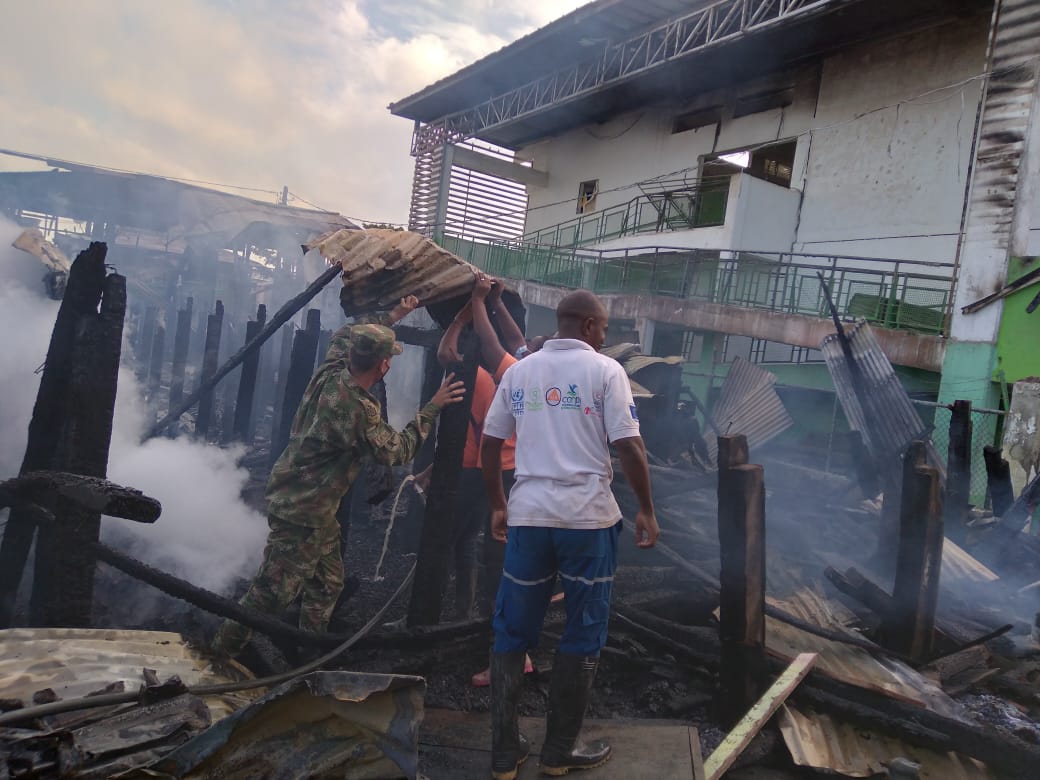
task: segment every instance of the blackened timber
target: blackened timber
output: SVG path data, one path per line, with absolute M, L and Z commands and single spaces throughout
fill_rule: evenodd
M 44 369 L 28 429 L 27 444 L 19 474 L 56 468 L 58 451 L 71 401 L 72 364 L 75 359 L 75 336 L 82 317 L 96 314 L 96 306 L 104 288 L 106 245 L 95 242 L 77 256 L 70 270 L 65 294 L 61 302 L 49 343 Z M 11 622 L 16 594 L 37 526 L 31 511 L 14 509 L 10 514 L 0 545 L 0 628 L 8 627 Z
M 972 425 L 972 406 L 970 401 L 958 400 L 953 403 L 949 427 L 946 490 L 944 505 L 945 519 L 944 523 L 946 531 L 952 539 L 963 542 L 966 536 L 968 515 L 970 507 Z
M 21 503 L 33 503 L 44 505 L 56 497 L 66 498 L 84 508 L 94 510 L 103 514 L 144 523 L 151 523 L 158 519 L 161 511 L 160 503 L 135 489 L 121 486 L 100 478 L 64 472 L 46 471 L 33 471 L 0 483 L 0 507 L 15 506 Z
M 432 349 L 436 350 L 440 343 L 443 333 L 440 329 L 427 329 L 397 324 L 393 326 L 397 340 L 403 343 Z
M 463 362 L 454 368 L 455 379 L 464 382 L 465 395 L 462 401 L 445 407 L 440 416 L 429 491 L 420 538 L 415 581 L 412 590 L 407 619 L 408 627 L 438 624 L 441 615 L 443 594 L 447 577 L 449 560 L 459 523 L 455 509 L 458 484 L 469 423 L 479 352 L 475 335 L 467 330 L 460 339 L 459 348 L 464 356 Z
M 284 304 L 253 340 L 248 342 L 221 366 L 207 384 L 201 385 L 179 405 L 178 409 L 171 409 L 167 416 L 155 423 L 145 437 L 150 438 L 162 432 L 172 419 L 176 419 L 195 404 L 204 392 L 211 389 L 240 364 L 250 352 L 260 348 L 262 344 L 311 300 L 330 282 L 340 274 L 341 270 L 340 266 L 331 266 L 301 293 Z
M 320 310 L 310 309 L 307 313 L 307 324 L 305 329 L 296 331 L 293 343 L 281 412 L 281 420 L 279 421 L 277 441 L 272 442 L 270 457 L 272 465 L 283 452 L 289 441 L 294 417 L 314 371 L 318 337 L 320 330 Z
M 943 543 L 942 502 L 938 470 L 926 465 L 926 451 L 924 442 L 916 441 L 911 444 L 904 461 L 900 525 L 900 536 L 893 593 L 893 606 L 884 629 L 888 646 L 915 659 L 921 659 L 931 654 L 932 649 Z
M 207 326 L 200 384 L 204 386 L 215 373 L 217 366 L 223 323 L 224 307 L 222 301 L 216 300 L 215 311 L 207 317 Z M 212 417 L 214 401 L 214 392 L 212 388 L 203 393 L 200 399 L 195 429 L 195 436 L 204 440 L 207 438 Z
M 280 340 L 276 382 L 273 389 L 274 393 L 270 437 L 273 451 L 274 444 L 278 439 L 286 382 L 291 360 L 292 347 L 295 328 L 290 324 L 282 327 Z
M 739 435 L 719 437 L 718 528 L 720 547 L 720 638 L 722 645 L 720 684 L 722 689 L 720 711 L 725 725 L 732 726 L 753 706 L 762 692 L 765 679 L 765 544 L 764 480 L 762 467 L 747 464 L 748 448 L 745 436 Z
M 146 378 L 149 366 L 149 359 L 153 343 L 158 309 L 154 306 L 147 306 L 140 327 L 137 352 L 137 366 L 135 372 L 138 379 L 142 381 Z
M 93 304 L 77 315 L 66 389 L 68 397 L 51 469 L 101 478 L 106 478 L 126 306 L 126 279 L 116 273 L 103 278 L 100 288 L 92 287 Z M 99 538 L 100 510 L 86 508 L 74 500 L 58 496 L 50 507 L 63 522 L 40 526 L 37 535 L 35 571 L 30 608 L 33 625 L 90 626 L 95 563 L 89 546 Z M 104 248 L 102 244 L 100 273 L 104 273 Z
M 171 370 L 171 376 L 169 402 L 169 409 L 175 409 L 180 404 L 183 397 L 185 371 L 190 340 L 193 299 L 189 297 L 184 308 L 178 311 Z M 178 432 L 179 415 L 170 420 L 169 436 L 175 437 Z
M 987 472 L 988 489 L 991 507 L 994 516 L 999 517 L 1006 513 L 1014 503 L 1013 487 L 1011 480 L 1009 463 L 1001 457 L 1002 454 L 1000 448 L 988 445 L 983 448 L 983 454 Z
M 149 358 L 148 378 L 147 389 L 149 400 L 154 400 L 161 385 L 161 377 L 164 358 L 165 338 L 165 326 L 161 323 L 156 326 Z
M 323 329 L 319 332 L 316 355 L 318 364 L 322 362 L 327 354 L 331 340 L 332 335 L 332 331 L 328 329 Z
M 260 350 L 254 350 L 243 361 L 236 402 L 233 427 L 235 438 L 252 446 L 254 435 L 254 420 L 253 409 L 260 358 Z M 266 323 L 266 305 L 260 304 L 257 310 L 256 320 L 247 322 L 245 337 L 246 343 L 253 341 Z

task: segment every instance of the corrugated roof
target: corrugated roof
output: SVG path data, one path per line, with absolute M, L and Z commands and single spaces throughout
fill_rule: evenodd
M 712 410 L 712 418 L 719 427 L 723 435 L 742 435 L 746 437 L 749 449 L 762 445 L 793 425 L 793 421 L 775 390 L 776 375 L 739 357 L 733 362 L 721 389 L 719 399 Z M 707 430 L 704 437 L 713 464 L 717 462 L 718 448 L 717 435 L 711 430 Z

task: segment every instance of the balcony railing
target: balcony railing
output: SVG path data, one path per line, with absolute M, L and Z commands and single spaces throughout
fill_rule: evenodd
M 951 299 L 953 265 L 949 263 L 786 253 L 696 250 L 648 247 L 609 251 L 542 246 L 524 243 L 482 242 L 447 236 L 442 241 L 444 247 L 494 275 L 571 288 L 583 287 L 598 293 L 656 295 L 817 317 L 831 316 L 816 273 L 823 273 L 841 315 L 848 319 L 864 319 L 879 326 L 942 335 Z
M 581 216 L 525 235 L 522 240 L 526 243 L 558 247 L 575 247 L 596 243 L 626 235 L 670 231 L 722 225 L 725 221 L 730 183 L 730 176 L 705 178 L 695 184 L 676 183 L 676 189 L 644 193 L 623 204 Z

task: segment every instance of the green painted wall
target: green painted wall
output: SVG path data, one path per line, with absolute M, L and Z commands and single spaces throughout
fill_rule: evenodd
M 1040 376 L 1040 309 L 1028 315 L 1025 308 L 1040 291 L 1040 284 L 1035 284 L 1015 293 L 1004 300 L 1001 324 L 997 344 L 997 355 L 993 376 L 994 380 L 1010 383 L 1028 377 Z M 1026 273 L 1040 267 L 1040 257 L 1010 258 L 1007 281 L 1012 282 Z

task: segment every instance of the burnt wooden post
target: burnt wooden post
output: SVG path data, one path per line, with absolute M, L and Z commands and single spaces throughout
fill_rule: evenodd
M 223 323 L 224 307 L 222 301 L 216 300 L 214 313 L 208 316 L 201 376 L 201 381 L 203 385 L 213 376 L 217 368 Z M 214 391 L 211 389 L 201 395 L 195 429 L 195 436 L 204 440 L 207 438 L 211 421 L 214 401 Z
M 972 410 L 971 402 L 966 400 L 956 400 L 953 405 L 949 428 L 949 440 L 947 466 L 946 491 L 944 502 L 945 528 L 951 539 L 962 542 L 966 535 L 966 524 L 970 507 L 971 480 Z
M 720 713 L 727 727 L 735 724 L 757 700 L 762 691 L 766 672 L 765 645 L 765 521 L 764 474 L 761 466 L 748 464 L 748 446 L 744 435 L 719 436 L 718 529 L 720 544 L 720 594 L 721 688 Z
M 883 628 L 887 646 L 919 660 L 931 653 L 932 647 L 943 543 L 943 523 L 942 500 L 938 470 L 926 465 L 925 444 L 916 440 L 910 445 L 904 461 L 900 527 L 900 539 L 893 592 L 893 607 Z
M 453 368 L 456 379 L 464 382 L 466 391 L 463 401 L 448 406 L 440 414 L 430 485 L 421 532 L 415 579 L 412 588 L 407 620 L 408 626 L 437 624 L 440 620 L 444 587 L 447 577 L 452 544 L 455 538 L 458 521 L 455 509 L 458 483 L 462 468 L 462 460 L 469 422 L 479 351 L 475 335 L 468 329 L 460 337 L 459 348 L 464 356 L 463 363 Z
M 982 449 L 986 467 L 988 487 L 992 512 L 995 517 L 1003 516 L 1014 503 L 1014 494 L 1011 479 L 1009 463 L 1001 457 L 1002 453 L 1000 448 L 988 445 Z
M 320 363 L 325 359 L 329 348 L 332 334 L 331 330 L 322 329 L 319 333 L 317 345 L 317 362 Z
M 180 404 L 183 397 L 185 371 L 190 340 L 193 299 L 188 297 L 184 308 L 178 311 L 171 371 L 171 377 L 169 401 L 169 409 L 175 409 Z M 170 421 L 168 436 L 176 437 L 178 431 L 179 415 Z
M 111 273 L 104 280 L 99 311 L 84 316 L 75 340 L 76 356 L 72 364 L 69 412 L 58 451 L 58 469 L 71 473 L 106 478 L 126 306 L 126 279 Z M 55 513 L 63 518 L 62 522 L 38 527 L 33 588 L 30 607 L 32 623 L 38 626 L 88 627 L 92 622 L 93 585 L 96 565 L 91 546 L 99 540 L 101 516 L 99 509 L 88 509 L 73 500 L 62 498 L 54 502 Z
M 249 354 L 243 362 L 235 408 L 233 429 L 235 438 L 251 445 L 254 437 L 253 408 L 256 389 L 256 383 L 260 360 L 260 349 Z M 260 304 L 257 310 L 256 320 L 249 321 L 246 327 L 245 342 L 249 343 L 257 336 L 266 323 L 266 305 Z
M 147 394 L 150 401 L 154 401 L 161 384 L 161 376 L 164 358 L 165 336 L 165 325 L 161 322 L 156 325 L 150 353 L 148 373 Z
M 294 333 L 293 325 L 289 324 L 282 327 L 280 340 L 276 380 L 273 392 L 274 393 L 270 436 L 272 451 L 278 437 L 287 376 L 289 371 Z
M 295 332 L 290 361 L 290 366 L 287 377 L 277 440 L 273 442 L 270 455 L 272 465 L 284 450 L 290 438 L 292 423 L 304 393 L 314 372 L 320 325 L 320 309 L 311 309 L 307 311 L 306 328 Z
M 84 318 L 96 316 L 96 308 L 105 285 L 105 244 L 94 243 L 78 255 L 71 267 L 65 294 L 60 305 L 48 347 L 45 365 L 28 430 L 27 444 L 19 474 L 45 470 L 55 470 L 59 462 L 58 451 L 65 433 L 66 419 L 71 410 L 73 364 L 76 359 L 76 334 Z M 36 529 L 32 514 L 16 508 L 11 512 L 0 543 L 0 628 L 10 626 L 17 591 Z
M 139 380 L 144 380 L 147 375 L 149 364 L 149 358 L 153 344 L 157 313 L 157 308 L 153 306 L 147 306 L 140 326 L 138 342 L 136 352 L 137 364 L 135 368 L 135 374 Z

